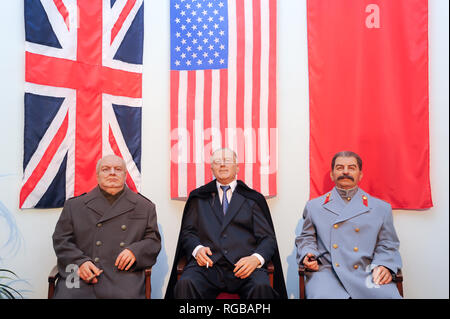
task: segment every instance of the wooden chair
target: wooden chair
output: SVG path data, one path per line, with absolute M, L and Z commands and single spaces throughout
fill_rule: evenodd
M 48 291 L 48 299 L 49 299 L 53 298 L 56 282 L 59 278 L 60 277 L 59 275 L 57 266 L 54 266 L 50 273 L 48 277 L 48 284 L 49 282 Z M 151 299 L 151 273 L 152 269 L 151 268 L 147 268 L 144 270 L 145 274 L 145 295 L 146 299 Z
M 177 265 L 177 280 L 179 280 L 182 274 L 187 261 L 186 257 L 184 255 L 179 261 Z M 216 299 L 240 299 L 239 295 L 237 294 L 233 294 L 225 292 L 220 292 Z M 267 265 L 267 269 L 269 277 L 270 285 L 273 289 L 273 278 L 274 268 L 273 264 L 270 260 Z
M 303 265 L 299 265 L 298 269 L 299 279 L 299 293 L 300 291 L 299 299 L 306 299 L 305 290 L 305 272 L 307 271 Z M 403 281 L 403 277 L 401 269 L 400 268 L 395 276 L 394 275 L 393 281 L 396 282 L 397 288 L 399 292 L 399 293 L 403 298 L 403 287 L 402 283 Z

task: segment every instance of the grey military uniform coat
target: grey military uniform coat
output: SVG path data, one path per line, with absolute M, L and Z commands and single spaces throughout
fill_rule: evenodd
M 330 193 L 309 201 L 306 205 L 303 216 L 304 222 L 301 234 L 296 238 L 297 254 L 297 262 L 301 263 L 308 252 L 320 257 L 319 272 L 307 272 L 306 286 L 306 298 L 401 298 L 394 282 L 384 285 L 375 285 L 372 280 L 371 270 L 377 265 L 385 266 L 395 274 L 401 266 L 401 258 L 398 250 L 399 246 L 399 241 L 394 228 L 392 212 L 390 204 L 369 195 L 360 188 L 349 203 L 345 203 L 334 187 Z
M 124 191 L 116 201 L 111 205 L 102 194 L 98 186 L 86 194 L 67 200 L 56 226 L 53 236 L 53 244 L 57 259 L 59 273 L 61 277 L 55 289 L 55 298 L 145 298 L 145 281 L 144 269 L 153 266 L 161 247 L 160 236 L 158 229 L 155 206 L 151 201 L 125 187 Z M 98 284 L 87 284 L 80 277 L 79 282 L 79 288 L 73 287 L 75 282 L 73 269 L 73 265 L 79 266 L 87 261 L 91 261 L 100 269 L 104 271 L 98 278 Z M 136 257 L 134 265 L 127 271 L 121 271 L 114 265 L 118 254 L 126 248 L 130 249 Z M 65 284 L 68 278 L 69 285 Z

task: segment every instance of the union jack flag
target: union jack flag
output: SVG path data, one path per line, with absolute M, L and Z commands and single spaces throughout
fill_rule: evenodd
M 24 104 L 25 108 L 23 178 L 19 204 L 21 208 L 37 207 L 42 208 L 63 206 L 65 199 L 89 191 L 97 184 L 95 171 L 97 162 L 102 156 L 113 153 L 124 158 L 128 170 L 127 185 L 136 192 L 140 189 L 141 173 L 142 58 L 143 52 L 143 0 L 24 0 L 26 45 L 25 90 Z

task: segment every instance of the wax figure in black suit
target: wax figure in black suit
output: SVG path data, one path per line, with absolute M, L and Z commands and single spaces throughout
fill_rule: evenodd
M 221 292 L 238 293 L 242 299 L 268 298 L 287 298 L 283 274 L 273 226 L 268 206 L 263 196 L 259 193 L 249 188 L 243 182 L 235 180 L 238 170 L 236 154 L 228 149 L 219 149 L 212 154 L 212 170 L 215 180 L 191 192 L 184 209 L 182 223 L 173 266 L 165 298 L 194 299 L 213 299 Z M 184 254 L 188 259 L 182 275 L 178 283 L 176 267 L 178 261 Z M 271 259 L 275 267 L 274 280 L 274 290 L 270 285 L 266 265 Z

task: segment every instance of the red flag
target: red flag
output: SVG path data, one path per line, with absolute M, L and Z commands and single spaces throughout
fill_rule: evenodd
M 315 0 L 307 2 L 310 103 L 310 197 L 316 197 L 334 187 L 329 176 L 332 156 L 338 151 L 351 150 L 362 156 L 364 177 L 359 186 L 373 195 L 391 203 L 393 208 L 404 209 L 422 209 L 432 207 L 429 173 L 428 50 L 428 0 L 392 0 L 360 1 L 334 0 Z

